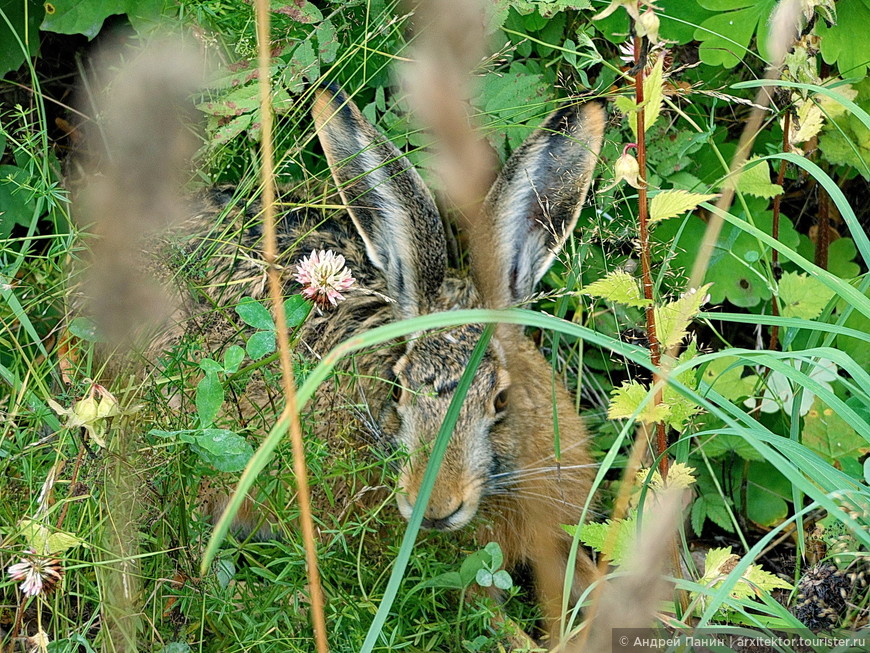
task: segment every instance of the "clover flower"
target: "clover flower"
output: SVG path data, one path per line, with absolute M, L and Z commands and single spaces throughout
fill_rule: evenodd
M 10 577 L 16 581 L 21 581 L 20 590 L 27 596 L 31 597 L 43 593 L 49 593 L 54 590 L 64 573 L 61 561 L 56 558 L 36 555 L 34 550 L 27 550 L 20 562 L 10 565 L 7 570 Z
M 329 305 L 335 306 L 340 301 L 346 299 L 342 293 L 352 287 L 355 281 L 345 263 L 345 258 L 329 250 L 313 250 L 309 256 L 298 263 L 295 280 L 303 285 L 302 295 L 322 307 Z

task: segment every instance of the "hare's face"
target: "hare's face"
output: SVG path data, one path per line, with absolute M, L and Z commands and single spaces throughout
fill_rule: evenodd
M 508 387 L 510 382 L 501 348 L 495 341 L 485 354 L 462 405 L 424 515 L 424 527 L 442 530 L 454 530 L 463 527 L 475 516 L 493 475 L 512 465 L 518 448 L 505 437 L 504 430 L 510 414 Z M 431 450 L 455 393 L 458 384 L 481 333 L 479 325 L 468 325 L 436 334 L 427 335 L 411 342 L 394 369 L 395 383 L 392 395 L 392 416 L 382 425 L 390 438 L 408 454 L 400 471 L 398 505 L 404 518 L 410 518 L 430 457 Z

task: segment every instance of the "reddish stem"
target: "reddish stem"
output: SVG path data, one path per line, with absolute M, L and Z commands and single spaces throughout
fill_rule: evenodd
M 636 102 L 639 107 L 637 114 L 637 148 L 639 169 L 638 212 L 642 281 L 644 296 L 648 303 L 646 309 L 647 335 L 649 343 L 652 364 L 658 369 L 661 361 L 661 348 L 657 337 L 653 298 L 653 283 L 651 273 L 651 261 L 648 220 L 648 204 L 646 179 L 645 111 L 642 107 L 644 100 L 643 80 L 645 67 L 640 61 L 642 38 L 635 35 L 634 40 L 635 67 L 638 71 L 635 77 Z M 663 478 L 667 478 L 668 468 L 668 461 L 665 453 L 668 446 L 664 423 L 659 421 L 656 425 L 656 453 L 659 458 L 659 470 Z M 656 390 L 653 400 L 656 405 L 662 402 L 662 387 Z M 653 384 L 657 385 L 661 380 L 659 372 L 653 372 Z

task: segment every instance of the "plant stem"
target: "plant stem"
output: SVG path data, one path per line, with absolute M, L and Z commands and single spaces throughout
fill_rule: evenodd
M 648 303 L 646 309 L 646 326 L 652 364 L 658 369 L 661 361 L 661 348 L 657 337 L 653 297 L 653 283 L 651 273 L 651 257 L 649 239 L 647 187 L 646 182 L 646 161 L 644 93 L 643 87 L 645 63 L 640 61 L 642 45 L 642 37 L 634 36 L 634 52 L 636 73 L 635 78 L 635 91 L 638 108 L 637 115 L 637 146 L 639 170 L 638 211 L 640 250 L 642 273 L 642 281 L 644 296 Z M 663 479 L 667 479 L 668 463 L 666 454 L 667 440 L 664 422 L 659 422 L 655 424 L 656 434 L 655 452 L 659 459 L 659 470 Z M 654 397 L 653 401 L 656 406 L 662 402 L 663 390 L 661 384 L 661 375 L 654 371 L 653 376 Z
M 774 198 L 773 209 L 772 237 L 778 241 L 780 224 L 780 204 L 783 193 L 781 192 Z M 783 128 L 783 152 L 789 152 L 790 112 L 786 110 Z M 778 250 L 773 249 L 771 258 L 774 277 L 778 282 L 781 272 Z M 771 329 L 769 349 L 774 351 L 778 346 L 778 326 L 774 325 Z M 783 186 L 787 163 L 784 158 L 780 163 L 777 179 L 777 185 Z M 774 316 L 779 316 L 779 305 L 778 298 L 775 293 L 772 298 L 772 311 Z
M 272 135 L 273 119 L 271 96 L 270 6 L 267 0 L 255 0 L 258 45 L 259 91 L 261 118 L 261 171 L 263 194 L 262 201 L 264 212 L 264 259 L 268 266 L 269 292 L 275 319 L 277 343 L 286 405 L 279 420 L 289 422 L 293 453 L 293 463 L 296 480 L 310 597 L 312 623 L 317 653 L 328 653 L 322 589 L 319 572 L 302 431 L 297 407 L 295 383 L 290 355 L 288 331 L 282 296 L 283 289 L 277 264 L 277 241 L 275 223 L 275 197 Z

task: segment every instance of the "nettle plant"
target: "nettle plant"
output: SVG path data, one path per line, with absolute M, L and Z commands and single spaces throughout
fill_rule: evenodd
M 634 377 L 613 388 L 607 416 L 638 421 L 651 433 L 658 470 L 637 479 L 652 491 L 673 483 L 696 490 L 690 513 L 692 530 L 700 537 L 708 521 L 737 536 L 748 553 L 725 588 L 719 583 L 736 565 L 731 550 L 712 549 L 697 579 L 719 598 L 711 602 L 699 596 L 694 605 L 709 618 L 731 599 L 746 600 L 753 589 L 790 589 L 791 585 L 749 564 L 765 542 L 796 520 L 802 548 L 804 515 L 814 510 L 854 533 L 854 556 L 838 563 L 847 567 L 868 548 L 866 513 L 870 475 L 870 399 L 866 391 L 870 278 L 862 274 L 870 262 L 870 242 L 839 186 L 869 171 L 866 142 L 870 120 L 862 100 L 869 80 L 831 78 L 834 63 L 846 75 L 866 75 L 866 66 L 826 40 L 835 29 L 834 45 L 862 9 L 851 6 L 844 23 L 838 22 L 831 2 L 804 3 L 799 32 L 773 85 L 782 87 L 780 120 L 768 119 L 771 129 L 749 134 L 743 153 L 713 118 L 717 104 L 749 102 L 725 92 L 695 93 L 676 75 L 691 76 L 690 70 L 672 67 L 670 43 L 658 34 L 660 8 L 639 2 L 614 2 L 595 19 L 610 22 L 625 8 L 635 34 L 625 52 L 627 89 L 614 102 L 624 118 L 622 144 L 604 151 L 613 163 L 613 182 L 600 191 L 602 214 L 627 212 L 611 192 L 623 182 L 637 191 L 635 237 L 639 276 L 627 264 L 586 285 L 582 292 L 600 301 L 616 318 L 644 314 L 651 383 Z M 728 2 L 729 12 L 698 19 L 701 63 L 731 68 L 758 29 L 758 47 L 765 53 L 766 18 L 773 7 Z M 639 516 L 634 508 L 606 523 L 580 527 L 579 538 L 618 564 L 625 556 Z M 783 214 L 784 184 L 797 188 L 809 180 L 819 186 L 819 219 L 808 237 Z M 759 336 L 755 350 L 734 346 L 728 339 L 743 336 L 737 328 L 768 327 L 766 343 Z M 748 526 L 768 532 L 757 545 L 747 540 Z M 710 221 L 724 219 L 721 231 L 705 244 Z M 737 202 L 711 205 L 710 200 L 734 194 Z M 711 10 L 727 8 L 711 0 L 697 4 Z M 730 87 L 737 90 L 763 85 L 744 81 Z M 681 292 L 691 271 L 695 286 Z M 727 303 L 743 309 L 743 313 L 726 313 Z M 779 162 L 779 172 L 772 182 L 771 162 Z M 704 330 L 691 326 L 699 317 L 707 324 Z M 616 323 L 617 333 L 633 325 Z

